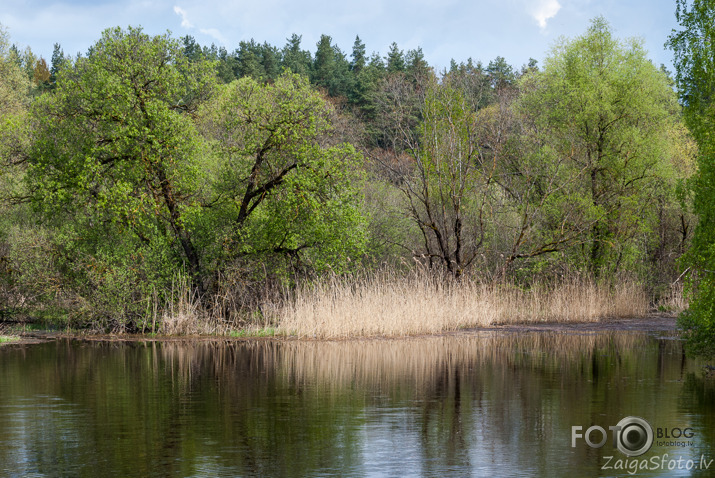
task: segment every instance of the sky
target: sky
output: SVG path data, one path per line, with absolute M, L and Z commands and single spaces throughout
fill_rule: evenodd
M 428 63 L 438 71 L 449 67 L 450 59 L 465 63 L 469 58 L 486 64 L 499 55 L 517 69 L 534 57 L 541 65 L 559 37 L 574 38 L 587 30 L 591 19 L 601 15 L 609 22 L 616 38 L 641 38 L 653 63 L 672 69 L 672 52 L 664 49 L 666 38 L 676 26 L 674 0 L 292 0 L 4 0 L 0 6 L 0 23 L 7 29 L 11 42 L 22 48 L 29 46 L 34 53 L 50 60 L 54 43 L 59 43 L 66 54 L 85 53 L 100 37 L 103 30 L 112 27 L 141 26 L 149 34 L 162 34 L 169 30 L 176 38 L 191 34 L 199 44 L 223 46 L 230 52 L 237 48 L 240 41 L 254 40 L 282 48 L 293 32 L 302 36 L 302 48 L 313 52 L 322 33 L 328 35 L 349 58 L 355 38 L 359 35 L 369 54 L 376 52 L 385 57 L 394 41 L 403 52 L 421 47 Z

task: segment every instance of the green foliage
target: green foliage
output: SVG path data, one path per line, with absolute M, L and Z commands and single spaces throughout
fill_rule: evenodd
M 404 72 L 406 68 L 404 51 L 400 50 L 396 42 L 394 42 L 390 45 L 390 49 L 386 57 L 386 67 L 388 73 L 395 73 Z
M 458 275 L 471 268 L 485 274 L 508 273 L 524 283 L 555 270 L 584 269 L 608 277 L 624 270 L 647 276 L 656 272 L 673 281 L 674 261 L 689 244 L 691 225 L 689 177 L 694 172 L 692 140 L 683 127 L 667 75 L 652 66 L 639 42 L 616 40 L 603 19 L 596 19 L 585 35 L 557 44 L 541 71 L 532 63 L 518 72 L 499 56 L 487 65 L 456 62 L 438 79 L 419 48 L 404 53 L 394 42 L 385 58 L 368 50 L 357 36 L 349 60 L 328 35 L 321 35 L 314 55 L 300 47 L 301 36 L 293 35 L 282 49 L 248 40 L 229 54 L 225 48 L 199 46 L 192 37 L 149 36 L 140 29 L 110 29 L 85 55 L 71 60 L 56 43 L 50 68 L 30 51 L 11 47 L 3 30 L 0 36 L 0 301 L 46 305 L 39 309 L 108 326 L 141 330 L 148 314 L 175 299 L 172 283 L 188 278 L 191 304 L 214 304 L 196 316 L 227 316 L 284 286 L 328 270 L 341 272 L 368 265 L 405 262 L 408 254 Z M 700 171 L 694 183 L 696 208 L 701 220 L 689 264 L 696 272 L 691 290 L 699 292 L 707 281 L 712 252 L 710 175 L 712 122 L 708 54 L 696 59 L 683 46 L 680 55 L 695 75 L 677 73 L 679 82 L 687 84 L 686 117 L 701 148 Z M 701 33 L 674 36 L 680 48 Z M 711 309 L 695 306 L 689 318 Z M 366 166 L 359 148 L 364 148 L 371 160 Z M 682 2 L 681 19 L 690 18 Z M 708 45 L 699 39 L 698 54 Z
M 105 31 L 101 40 L 94 45 L 88 57 L 78 59 L 73 68 L 60 71 L 54 94 L 41 97 L 32 108 L 36 131 L 30 154 L 27 178 L 35 209 L 68 240 L 59 242 L 73 257 L 68 267 L 79 283 L 92 285 L 120 305 L 126 297 L 120 293 L 141 295 L 144 291 L 136 289 L 146 279 L 150 285 L 157 275 L 169 276 L 186 265 L 198 289 L 202 288 L 202 270 L 194 236 L 186 221 L 187 212 L 199 203 L 203 174 L 199 162 L 202 142 L 196 131 L 190 116 L 214 88 L 213 64 L 206 62 L 189 62 L 182 53 L 178 42 L 166 36 L 150 37 L 138 29 L 115 29 Z
M 353 78 L 350 72 L 350 64 L 343 53 L 337 46 L 332 44 L 332 40 L 330 36 L 322 35 L 318 43 L 312 68 L 311 81 L 314 85 L 325 89 L 329 95 L 334 97 L 341 96 L 347 96 L 349 91 L 351 90 Z
M 292 71 L 293 73 L 305 76 L 309 76 L 311 71 L 311 66 L 313 61 L 310 52 L 301 49 L 301 35 L 293 34 L 288 40 L 282 51 L 282 60 L 283 68 Z
M 55 43 L 51 60 L 51 64 L 50 73 L 51 75 L 49 80 L 52 87 L 55 85 L 57 79 L 57 75 L 62 68 L 64 68 L 69 59 L 65 56 L 64 52 L 61 48 L 60 44 Z
M 496 92 L 492 89 L 491 79 L 488 73 L 479 61 L 475 66 L 471 58 L 465 63 L 457 65 L 454 61 L 449 71 L 444 76 L 443 82 L 461 90 L 465 96 L 469 99 L 475 109 L 480 109 L 492 104 L 496 101 Z
M 690 285 L 690 297 L 689 308 L 678 317 L 678 324 L 686 340 L 686 347 L 689 353 L 709 357 L 715 357 L 715 284 L 711 272 L 706 271 L 703 277 L 696 278 Z
M 348 93 L 348 100 L 350 104 L 355 106 L 368 131 L 369 138 L 378 138 L 381 134 L 380 127 L 376 124 L 379 113 L 378 101 L 377 97 L 379 94 L 380 86 L 385 75 L 385 68 L 379 55 L 373 55 L 367 63 L 361 67 L 354 65 L 352 70 L 354 77 L 351 88 Z
M 241 41 L 235 55 L 236 60 L 235 73 L 237 78 L 248 76 L 260 81 L 273 81 L 280 73 L 280 68 L 279 64 L 280 56 L 280 52 L 275 48 L 266 43 L 262 45 L 258 44 L 253 39 L 249 42 Z
M 493 88 L 497 90 L 508 87 L 516 81 L 516 75 L 512 67 L 506 62 L 505 58 L 498 56 L 488 64 L 486 71 L 491 81 Z
M 365 67 L 367 63 L 366 48 L 365 44 L 362 41 L 357 35 L 352 49 L 350 68 L 355 74 L 359 73 L 361 69 Z
M 277 330 L 274 328 L 267 327 L 269 328 L 257 329 L 243 329 L 231 331 L 229 335 L 230 337 L 241 338 L 264 337 L 273 337 L 277 335 Z
M 13 206 L 25 193 L 22 187 L 24 172 L 22 165 L 25 151 L 30 137 L 30 131 L 27 113 L 30 102 L 30 82 L 22 70 L 17 51 L 9 47 L 9 39 L 2 25 L 0 25 L 0 316 L 4 316 L 4 311 L 17 305 L 23 299 L 16 292 L 15 285 L 19 271 L 15 266 L 11 258 L 12 248 L 11 231 L 16 224 L 20 222 L 26 212 L 21 207 Z
M 212 208 L 213 224 L 209 227 L 217 236 L 214 242 L 222 245 L 226 257 L 278 255 L 288 258 L 294 266 L 307 266 L 319 270 L 329 267 L 341 269 L 362 254 L 365 238 L 365 222 L 359 209 L 361 199 L 359 189 L 361 156 L 348 144 L 330 144 L 330 106 L 311 89 L 305 77 L 284 73 L 274 84 L 260 85 L 250 78 L 243 78 L 223 88 L 215 100 L 205 106 L 201 113 L 204 134 L 213 140 L 215 177 L 213 187 L 219 194 Z
M 20 59 L 13 55 L 9 42 L 9 38 L 3 26 L 0 24 L 0 120 L 6 118 L 10 115 L 26 108 L 29 98 L 29 78 L 22 72 L 21 65 L 17 63 Z
M 415 82 L 419 82 L 426 78 L 433 76 L 433 69 L 430 67 L 425 58 L 421 47 L 416 48 L 418 49 L 409 50 L 405 56 L 406 68 L 406 73 L 413 78 Z
M 602 18 L 597 18 L 584 36 L 558 44 L 545 62 L 543 70 L 527 74 L 522 83 L 524 92 L 519 100 L 521 109 L 532 118 L 544 152 L 553 158 L 549 161 L 565 161 L 563 168 L 579 171 L 581 179 L 575 203 L 587 206 L 583 216 L 590 231 L 584 242 L 588 252 L 584 258 L 594 273 L 612 275 L 625 268 L 632 268 L 640 252 L 647 250 L 639 241 L 654 231 L 654 200 L 665 179 L 673 175 L 668 142 L 671 124 L 678 121 L 676 101 L 666 76 L 648 60 L 640 42 L 634 40 L 621 42 L 614 38 L 608 25 Z
M 672 32 L 667 44 L 675 53 L 676 82 L 684 108 L 686 122 L 698 145 L 697 172 L 692 183 L 694 195 L 693 209 L 698 218 L 691 249 L 687 254 L 684 261 L 691 269 L 692 273 L 689 283 L 689 309 L 680 316 L 679 323 L 684 330 L 691 350 L 696 353 L 715 357 L 715 288 L 713 282 L 713 272 L 715 265 L 715 141 L 713 135 L 715 120 L 712 97 L 715 90 L 715 71 L 713 67 L 715 52 L 712 40 L 715 35 L 715 3 L 711 0 L 678 0 L 676 14 L 681 30 Z
M 45 232 L 38 247 L 18 247 L 32 235 L 17 233 L 14 262 L 25 272 L 17 279 L 48 301 L 70 290 L 76 307 L 103 324 L 138 326 L 151 298 L 163 302 L 173 279 L 188 274 L 199 296 L 218 292 L 218 278 L 234 269 L 234 261 L 259 260 L 280 275 L 282 270 L 320 271 L 329 268 L 339 271 L 356 265 L 366 246 L 366 221 L 361 212 L 361 157 L 351 145 L 338 143 L 331 137 L 333 111 L 327 102 L 310 87 L 307 78 L 289 73 L 275 78 L 274 83 L 263 85 L 249 76 L 218 89 L 215 79 L 215 63 L 187 37 L 182 44 L 166 35 L 151 38 L 139 29 L 107 30 L 88 56 L 58 71 L 56 91 L 37 100 L 32 109 L 34 128 L 26 179 L 35 210 L 44 218 Z M 45 265 L 32 251 L 54 258 Z M 44 279 L 33 286 L 30 282 L 33 275 Z M 248 52 L 256 44 L 243 45 Z

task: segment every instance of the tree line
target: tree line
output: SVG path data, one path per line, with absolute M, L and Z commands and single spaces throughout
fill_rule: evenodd
M 260 83 L 273 82 L 287 70 L 305 77 L 310 83 L 329 97 L 342 100 L 368 124 L 374 120 L 377 107 L 376 97 L 380 83 L 389 76 L 402 75 L 415 79 L 434 73 L 419 47 L 405 52 L 393 41 L 385 57 L 376 52 L 368 54 L 366 44 L 357 36 L 348 57 L 328 35 L 321 35 L 314 53 L 302 47 L 302 35 L 292 34 L 281 49 L 266 42 L 261 44 L 253 40 L 240 42 L 239 47 L 230 52 L 224 47 L 199 45 L 193 36 L 188 35 L 178 39 L 178 49 L 189 62 L 213 62 L 218 83 L 228 84 L 240 78 L 249 77 Z M 6 58 L 24 71 L 30 81 L 33 95 L 38 95 L 55 87 L 58 72 L 63 65 L 72 63 L 72 57 L 66 54 L 59 43 L 55 43 L 50 63 L 33 53 L 30 47 L 23 49 L 14 44 L 10 45 Z M 536 67 L 536 59 L 531 61 L 518 72 L 501 57 L 496 57 L 485 66 L 480 62 L 474 62 L 471 58 L 461 63 L 451 60 L 449 71 L 469 71 L 482 77 L 482 81 L 494 85 L 512 84 L 527 69 Z M 379 134 L 373 130 L 375 141 L 381 144 Z
M 582 36 L 557 42 L 540 68 L 534 60 L 517 71 L 500 57 L 487 64 L 453 61 L 448 71 L 434 72 L 419 49 L 402 52 L 394 42 L 386 56 L 369 55 L 358 36 L 349 58 L 323 34 L 314 54 L 302 49 L 300 37 L 294 34 L 283 48 L 243 41 L 232 54 L 222 48 L 199 46 L 192 37 L 150 36 L 140 28 L 108 29 L 86 54 L 71 58 L 57 45 L 49 68 L 11 45 L 5 33 L 0 48 L 0 129 L 2 215 L 0 231 L 1 308 L 7 316 L 27 309 L 61 311 L 79 321 L 136 330 L 157 298 L 166 297 L 179 277 L 185 277 L 205 307 L 223 308 L 222 316 L 251 313 L 265 297 L 327 273 L 341 274 L 384 267 L 407 269 L 417 266 L 456 278 L 467 274 L 487 280 L 506 280 L 527 288 L 541 281 L 580 276 L 616 283 L 626 277 L 643 282 L 655 301 L 680 279 L 679 258 L 689 249 L 696 222 L 690 183 L 698 149 L 687 129 L 670 74 L 650 62 L 640 41 L 616 39 L 604 18 L 596 18 Z

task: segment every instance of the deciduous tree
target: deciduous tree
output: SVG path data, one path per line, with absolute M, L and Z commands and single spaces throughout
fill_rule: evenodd
M 583 172 L 581 196 L 590 209 L 588 216 L 593 219 L 587 246 L 587 260 L 594 274 L 614 273 L 631 263 L 642 248 L 637 243 L 654 225 L 652 202 L 662 178 L 672 174 L 668 143 L 670 125 L 677 120 L 677 103 L 666 76 L 649 61 L 640 41 L 635 40 L 621 41 L 613 37 L 609 26 L 603 18 L 596 18 L 584 36 L 559 43 L 546 60 L 542 70 L 527 74 L 519 107 L 536 121 L 542 151 L 559 161 L 567 159 L 571 167 Z
M 202 109 L 202 131 L 212 142 L 216 159 L 214 188 L 216 195 L 214 206 L 216 222 L 213 226 L 226 258 L 275 256 L 288 258 L 293 265 L 321 269 L 329 266 L 338 269 L 357 259 L 363 250 L 365 238 L 365 222 L 360 212 L 360 156 L 350 144 L 335 144 L 330 135 L 331 106 L 312 90 L 306 78 L 295 74 L 283 74 L 272 84 L 260 85 L 250 78 L 244 78 L 226 86 L 216 98 Z
M 123 235 L 161 255 L 174 255 L 174 264 L 160 264 L 170 269 L 179 268 L 185 263 L 196 289 L 203 292 L 203 272 L 200 251 L 190 223 L 186 219 L 187 212 L 198 203 L 202 172 L 198 162 L 200 155 L 200 139 L 195 130 L 191 117 L 215 87 L 214 65 L 205 61 L 188 62 L 179 42 L 166 35 L 151 37 L 138 28 L 124 30 L 117 28 L 105 31 L 87 57 L 78 59 L 73 68 L 62 70 L 54 94 L 42 96 L 33 109 L 36 131 L 28 175 L 35 205 L 51 219 L 71 222 L 80 228 L 90 228 L 77 233 L 77 239 L 94 237 L 96 248 L 107 250 L 107 237 L 97 241 L 96 233 L 115 235 L 118 242 Z
M 414 138 L 408 134 L 407 150 L 414 159 L 415 163 L 412 173 L 404 176 L 399 187 L 405 194 L 408 213 L 422 234 L 422 249 L 414 251 L 416 257 L 425 259 L 431 267 L 439 266 L 458 278 L 475 261 L 484 244 L 489 212 L 487 197 L 491 194 L 490 179 L 494 171 L 494 167 L 484 163 L 476 135 L 478 130 L 476 112 L 461 92 L 449 86 L 438 84 L 434 78 L 427 88 L 421 123 Z
M 690 350 L 699 354 L 715 356 L 715 139 L 712 134 L 715 129 L 715 116 L 713 98 L 715 86 L 715 2 L 711 0 L 677 0 L 676 16 L 681 29 L 672 33 L 667 44 L 675 53 L 676 80 L 687 124 L 698 145 L 697 170 L 692 185 L 694 196 L 694 210 L 698 217 L 698 223 L 695 230 L 691 249 L 684 260 L 691 272 L 689 292 L 689 308 L 679 318 L 679 323 L 688 338 Z

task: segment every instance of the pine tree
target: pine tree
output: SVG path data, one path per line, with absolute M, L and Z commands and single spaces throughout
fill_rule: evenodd
M 489 63 L 486 70 L 491 79 L 492 85 L 495 90 L 499 90 L 509 86 L 513 85 L 516 79 L 516 75 L 512 67 L 506 61 L 503 57 L 498 56 Z
M 66 59 L 63 51 L 59 43 L 55 43 L 51 60 L 50 75 L 50 84 L 54 86 L 56 82 L 57 74 L 63 67 L 65 63 Z
M 328 89 L 330 85 L 334 72 L 335 66 L 334 50 L 332 44 L 332 38 L 327 35 L 321 35 L 320 39 L 318 43 L 312 70 L 313 74 L 311 82 L 316 85 Z
M 238 78 L 250 77 L 256 80 L 260 80 L 265 77 L 265 71 L 262 64 L 260 47 L 253 38 L 249 42 L 243 41 L 239 42 L 239 47 L 236 51 L 235 55 L 237 60 Z
M 337 46 L 332 44 L 332 38 L 327 35 L 322 35 L 318 43 L 313 65 L 311 81 L 315 85 L 326 89 L 329 95 L 334 97 L 343 96 L 348 96 L 352 82 L 352 77 L 350 73 L 350 64 L 343 53 Z
M 186 58 L 190 61 L 195 62 L 201 60 L 203 57 L 202 50 L 199 44 L 196 42 L 194 36 L 187 35 L 183 37 L 182 36 L 181 40 L 184 46 L 183 51 Z
M 289 69 L 294 73 L 306 76 L 310 76 L 312 60 L 310 52 L 301 49 L 301 43 L 302 37 L 294 33 L 288 40 L 282 51 L 282 65 L 283 69 Z
M 390 47 L 390 50 L 386 58 L 387 62 L 387 72 L 390 73 L 400 72 L 404 72 L 406 68 L 405 65 L 405 59 L 403 51 L 399 49 L 399 48 L 396 42 L 393 42 Z
M 350 67 L 353 72 L 357 75 L 365 66 L 367 61 L 366 54 L 366 46 L 362 41 L 359 36 L 356 36 L 352 51 Z
M 425 58 L 421 47 L 416 48 L 418 49 L 409 50 L 405 57 L 406 63 L 406 70 L 409 75 L 415 79 L 422 78 L 426 75 L 428 75 L 431 69 Z

